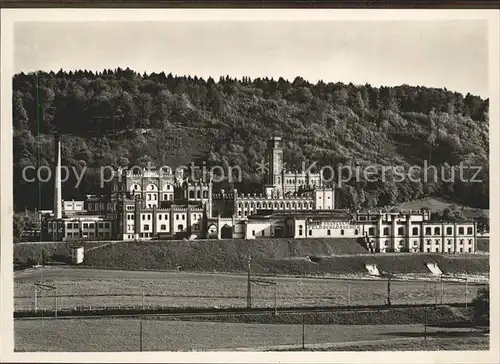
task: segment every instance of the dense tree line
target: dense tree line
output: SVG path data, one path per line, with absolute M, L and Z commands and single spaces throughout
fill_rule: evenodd
M 400 182 L 390 173 L 388 180 L 369 181 L 364 179 L 343 184 L 339 200 L 340 207 L 370 208 L 428 196 L 446 197 L 458 203 L 484 208 L 488 207 L 489 144 L 488 101 L 472 95 L 465 95 L 443 89 L 407 86 L 387 87 L 319 82 L 313 85 L 300 77 L 290 81 L 279 78 L 235 79 L 223 76 L 218 80 L 179 76 L 163 73 L 139 74 L 129 69 L 114 69 L 96 73 L 88 71 L 17 74 L 13 79 L 14 169 L 15 204 L 18 210 L 37 207 L 50 208 L 52 203 L 52 185 L 48 183 L 29 183 L 21 180 L 21 170 L 27 165 L 49 165 L 54 155 L 52 134 L 58 130 L 63 136 L 63 164 L 79 169 L 107 165 L 146 165 L 149 161 L 157 166 L 206 161 L 208 165 L 241 166 L 245 184 L 237 186 L 239 190 L 252 189 L 262 181 L 262 175 L 256 171 L 256 163 L 264 157 L 267 138 L 275 132 L 285 136 L 285 161 L 289 169 L 302 169 L 302 161 L 331 166 L 335 169 L 339 166 L 401 166 L 408 172 L 411 165 L 437 165 L 439 175 L 435 179 L 431 169 L 426 182 L 421 173 L 413 171 L 414 179 Z M 465 183 L 449 178 L 451 170 L 461 164 L 482 167 L 477 179 L 482 179 L 483 183 Z M 63 197 L 81 197 L 96 190 L 96 176 L 88 173 L 81 185 L 75 189 L 73 179 L 65 184 Z M 476 171 L 466 170 L 463 177 L 472 177 Z M 441 177 L 441 168 L 445 171 L 445 181 Z

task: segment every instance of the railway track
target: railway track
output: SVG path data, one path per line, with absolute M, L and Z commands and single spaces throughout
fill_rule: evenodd
M 209 316 L 242 315 L 271 314 L 275 313 L 275 308 L 267 307 L 265 308 L 182 308 L 158 309 L 116 309 L 96 310 L 78 311 L 62 310 L 57 312 L 57 319 L 68 318 L 98 318 L 102 317 L 111 318 L 127 318 L 150 316 L 170 316 L 174 317 L 191 316 Z M 406 304 L 380 305 L 346 306 L 303 307 L 278 308 L 278 314 L 296 314 L 319 313 L 348 312 L 356 311 L 359 312 L 381 312 L 399 308 L 448 307 L 465 307 L 465 303 L 453 303 L 449 304 Z M 45 310 L 36 312 L 32 311 L 20 311 L 14 312 L 14 319 L 55 319 L 54 311 Z

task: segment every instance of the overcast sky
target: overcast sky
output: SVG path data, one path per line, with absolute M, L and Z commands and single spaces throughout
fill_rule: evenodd
M 49 71 L 82 69 L 97 70 L 129 67 L 139 72 L 160 72 L 205 77 L 211 76 L 217 80 L 220 75 L 259 77 L 284 77 L 291 81 L 298 75 L 310 81 L 340 82 L 391 86 L 404 84 L 446 88 L 455 91 L 488 97 L 488 28 L 485 22 L 470 20 L 455 21 L 345 22 L 341 21 L 281 22 L 209 22 L 49 22 L 41 23 L 27 22 L 15 24 L 14 47 L 14 62 L 15 72 L 39 70 Z

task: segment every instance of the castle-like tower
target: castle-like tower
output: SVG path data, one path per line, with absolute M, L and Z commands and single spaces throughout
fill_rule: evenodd
M 283 168 L 283 146 L 281 137 L 277 136 L 273 136 L 267 143 L 267 163 L 269 167 L 269 170 L 266 176 L 266 182 L 264 188 L 264 192 L 266 196 L 271 197 L 273 194 L 277 196 L 283 196 L 283 182 L 282 178 Z

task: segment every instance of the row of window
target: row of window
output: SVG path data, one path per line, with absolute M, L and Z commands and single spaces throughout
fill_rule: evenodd
M 168 214 L 157 214 L 158 220 L 168 220 Z M 142 216 L 142 220 L 151 220 L 151 214 L 144 214 L 140 216 Z M 196 214 L 192 215 L 193 220 L 197 220 L 202 218 L 202 214 Z M 185 214 L 182 214 L 181 218 L 180 215 L 176 214 L 175 217 L 176 220 L 182 219 L 183 221 L 185 218 Z M 134 214 L 127 214 L 127 220 L 134 220 Z
M 67 223 L 66 226 L 67 229 L 79 229 L 80 227 L 79 223 Z M 90 223 L 83 223 L 82 225 L 83 229 L 94 229 L 95 227 L 94 223 L 92 222 Z M 99 222 L 98 224 L 98 228 L 110 228 L 110 223 L 108 222 Z M 55 222 L 54 225 L 55 227 Z
M 289 184 L 300 184 L 307 183 L 307 180 L 302 178 L 286 178 L 284 181 L 284 183 Z M 317 182 L 319 185 L 319 179 L 317 178 L 310 178 L 309 180 L 309 184 L 313 186 L 316 186 Z
M 383 235 L 390 235 L 390 227 L 383 227 Z M 398 235 L 405 235 L 405 227 L 398 227 Z M 432 227 L 425 227 L 425 235 L 432 235 Z M 446 227 L 446 235 L 453 235 L 453 227 Z M 413 227 L 412 232 L 413 236 L 419 235 L 419 227 Z M 434 227 L 434 235 L 441 235 L 441 231 L 440 227 Z M 458 227 L 458 235 L 464 235 L 465 231 L 464 227 Z M 467 227 L 467 235 L 473 235 L 473 227 Z M 375 228 L 371 227 L 368 233 L 370 235 L 375 235 Z
M 88 210 L 91 211 L 101 211 L 105 209 L 107 206 L 107 210 L 116 210 L 116 203 L 110 204 L 112 203 L 107 203 L 107 205 L 104 203 L 89 203 L 88 206 Z
M 459 245 L 463 245 L 465 242 L 464 238 L 459 240 Z M 431 239 L 426 239 L 426 244 L 429 245 L 433 242 L 432 241 Z M 454 242 L 453 241 L 452 239 L 447 239 L 447 244 L 450 245 Z M 390 244 L 390 241 L 386 239 L 384 243 L 386 247 L 387 246 Z M 399 240 L 399 245 L 402 246 L 404 245 L 404 240 Z M 435 244 L 440 244 L 441 242 L 439 239 L 435 239 Z M 419 244 L 419 242 L 415 240 L 414 242 L 413 240 L 413 245 L 415 246 Z M 468 242 L 469 244 L 473 244 L 473 240 L 472 239 L 468 239 Z
M 152 184 L 151 184 L 146 187 L 146 191 L 157 191 L 158 189 L 156 185 Z M 136 184 L 132 185 L 131 189 L 135 191 L 141 191 L 142 189 L 140 185 Z M 163 190 L 171 190 L 172 188 L 173 187 L 169 184 L 165 184 L 167 185 L 164 185 Z
M 167 229 L 167 225 L 165 224 L 160 224 L 158 230 L 166 231 Z M 143 226 L 143 230 L 145 231 L 149 231 L 150 229 L 150 225 L 148 224 L 144 224 Z M 200 225 L 198 224 L 194 224 L 192 228 L 194 230 L 200 230 Z M 134 225 L 127 225 L 127 230 L 129 231 L 133 231 L 134 229 Z M 179 224 L 177 228 L 180 231 L 184 230 L 184 226 L 181 224 Z
M 79 237 L 88 238 L 94 238 L 95 236 L 94 232 L 83 233 L 81 236 L 79 232 L 67 232 L 66 235 L 67 238 L 81 238 Z M 111 232 L 99 232 L 97 235 L 97 237 L 101 237 L 103 238 L 107 237 L 111 237 Z
M 298 234 L 300 236 L 304 235 L 303 234 L 303 229 L 302 225 L 299 225 Z M 345 230 L 343 229 L 340 230 L 340 235 L 343 236 L 345 235 Z M 359 230 L 357 229 L 354 230 L 354 235 L 356 235 L 356 237 L 359 233 Z M 329 228 L 327 231 L 327 235 L 330 236 L 331 236 L 331 231 Z M 313 235 L 312 234 L 312 230 L 309 230 L 308 233 L 309 236 Z
M 196 198 L 198 199 L 202 198 L 201 196 L 201 192 L 203 192 L 203 198 L 206 199 L 209 197 L 208 193 L 209 192 L 205 190 L 203 191 L 198 190 L 197 192 L 196 190 Z M 194 190 L 190 190 L 189 193 L 189 197 L 190 199 L 194 199 L 195 197 L 195 192 Z
M 291 202 L 287 202 L 286 204 L 282 202 L 278 204 L 278 202 L 264 202 L 255 202 L 257 203 L 251 202 L 250 203 L 246 202 L 242 203 L 238 203 L 238 208 L 240 209 L 244 207 L 246 208 L 250 207 L 251 209 L 256 208 L 270 209 L 273 208 L 277 209 L 280 208 L 282 209 L 287 208 L 302 208 L 306 209 L 314 207 L 313 202 Z
M 151 214 L 144 214 L 142 215 L 141 215 L 143 221 L 147 219 L 147 220 L 151 220 Z M 180 220 L 185 220 L 186 216 L 184 213 L 181 218 L 179 214 L 175 214 L 175 219 L 177 220 L 182 219 Z M 165 220 L 168 220 L 168 214 L 165 214 L 163 215 Z M 162 216 L 161 214 L 157 216 L 159 220 L 162 220 Z M 133 214 L 128 214 L 132 217 L 128 219 L 133 219 Z M 196 218 L 196 216 L 198 215 L 194 215 L 195 220 Z M 201 219 L 201 214 L 199 216 Z

